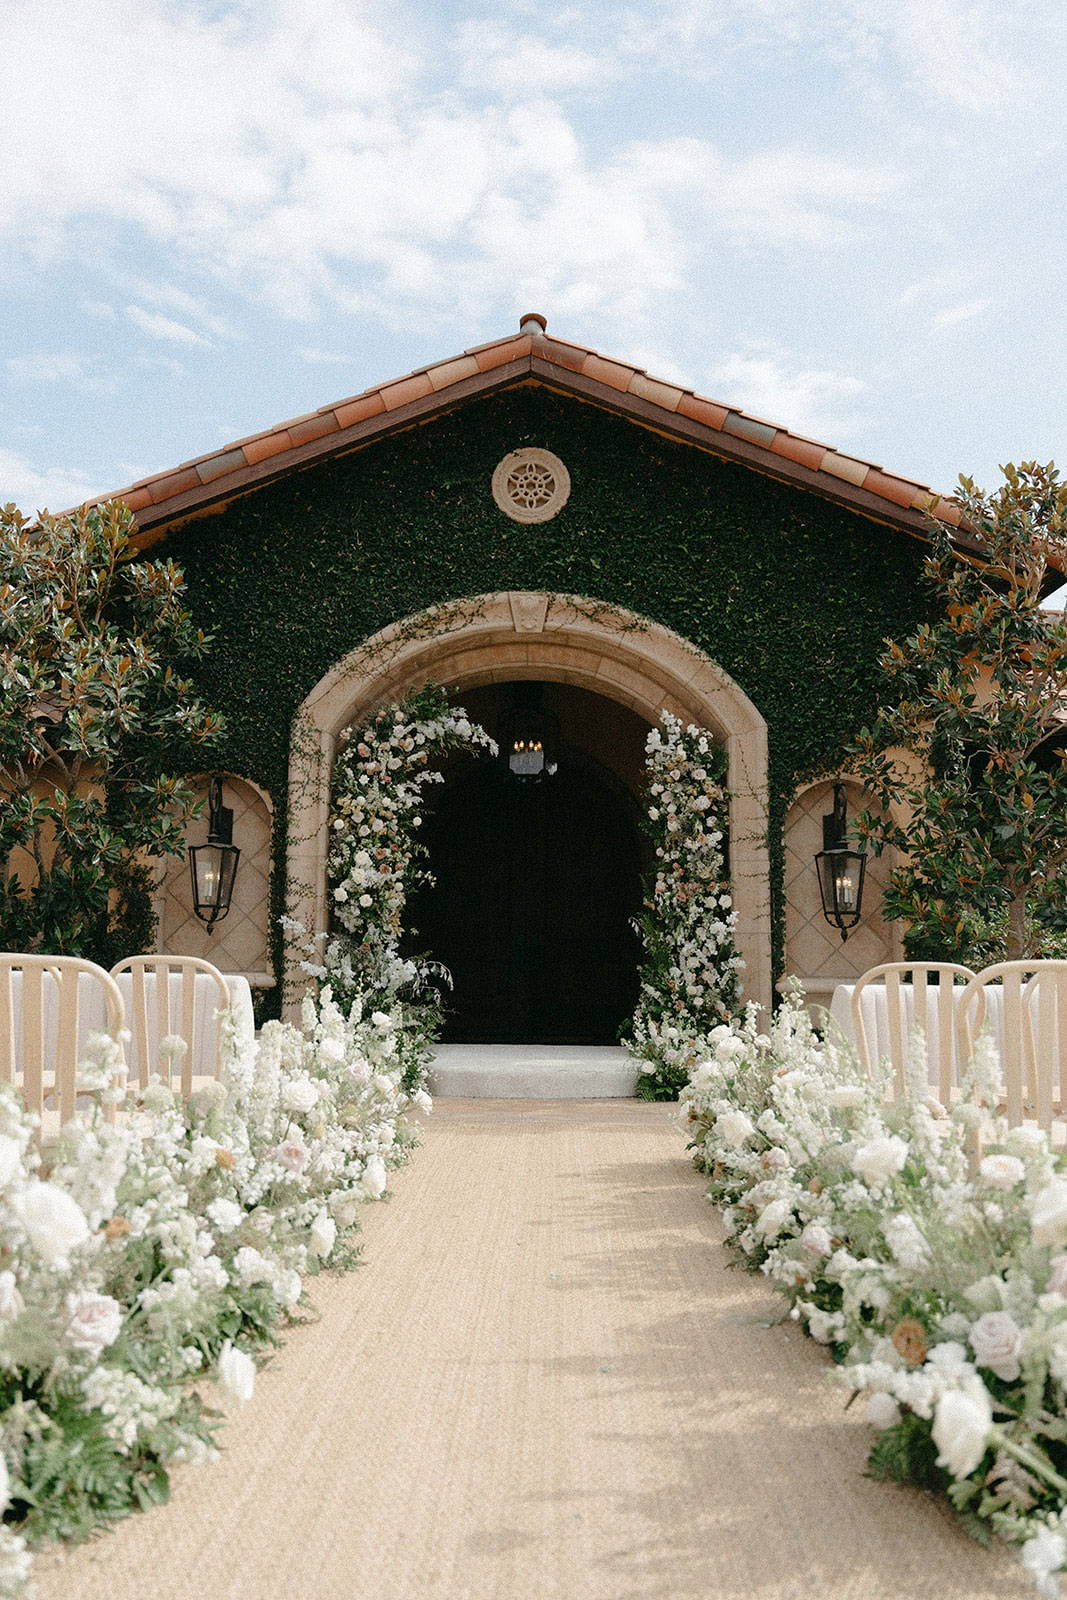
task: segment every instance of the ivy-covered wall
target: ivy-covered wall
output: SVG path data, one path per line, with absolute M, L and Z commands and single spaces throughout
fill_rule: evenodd
M 911 537 L 566 396 L 529 385 L 470 402 L 458 410 L 334 461 L 313 466 L 170 534 L 164 550 L 186 570 L 191 608 L 217 641 L 199 674 L 205 694 L 229 719 L 228 737 L 216 763 L 269 789 L 276 807 L 274 911 L 282 909 L 290 725 L 299 703 L 333 663 L 386 624 L 441 601 L 511 588 L 576 593 L 625 606 L 687 636 L 730 674 L 760 709 L 769 726 L 776 973 L 782 942 L 781 823 L 796 784 L 834 767 L 842 744 L 870 717 L 878 692 L 877 654 L 885 636 L 902 636 L 928 608 L 918 582 L 925 546 Z M 552 521 L 519 526 L 498 510 L 490 494 L 490 477 L 501 456 L 526 444 L 555 451 L 573 477 L 570 500 Z

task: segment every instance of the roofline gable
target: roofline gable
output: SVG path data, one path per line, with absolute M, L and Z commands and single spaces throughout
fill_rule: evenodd
M 522 318 L 519 334 L 497 340 L 252 435 L 99 499 L 122 499 L 136 515 L 137 544 L 152 544 L 174 524 L 222 510 L 230 501 L 286 475 L 420 423 L 470 400 L 511 386 L 541 384 L 620 415 L 654 431 L 768 475 L 915 536 L 929 538 L 928 514 L 951 526 L 961 544 L 970 545 L 957 504 L 922 484 L 884 472 L 880 467 L 675 385 L 651 377 L 644 371 L 546 334 L 545 319 L 534 312 Z

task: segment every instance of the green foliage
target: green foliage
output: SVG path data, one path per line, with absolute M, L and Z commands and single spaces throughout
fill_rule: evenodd
M 291 724 L 298 704 L 333 664 L 387 624 L 439 602 L 508 588 L 579 594 L 625 607 L 679 632 L 721 665 L 755 702 L 770 727 L 770 843 L 778 967 L 782 940 L 782 818 L 798 784 L 833 767 L 843 745 L 876 711 L 879 688 L 877 656 L 885 636 L 903 637 L 928 610 L 918 588 L 922 544 L 766 476 L 662 437 L 580 401 L 529 386 L 468 403 L 429 424 L 289 476 L 169 535 L 166 548 L 185 570 L 195 619 L 226 643 L 195 667 L 200 692 L 229 716 L 218 764 L 265 787 L 276 806 L 274 916 L 284 911 L 285 806 Z M 492 471 L 503 455 L 526 444 L 555 450 L 567 461 L 573 485 L 569 502 L 553 520 L 533 528 L 516 524 L 497 509 L 489 490 Z
M 980 547 L 977 560 L 953 548 L 946 529 L 934 524 L 934 550 L 926 564 L 926 577 L 939 605 L 939 615 L 900 644 L 890 642 L 880 659 L 891 698 L 855 744 L 856 769 L 884 811 L 864 813 L 859 826 L 878 851 L 892 844 L 909 858 L 890 875 L 884 914 L 911 923 L 911 954 L 968 955 L 981 962 L 1050 953 L 1056 942 L 1054 923 L 1067 911 L 1067 759 L 1062 718 L 1067 698 L 1067 616 L 1042 610 L 1041 598 L 1050 556 L 1067 554 L 1067 491 L 1054 466 L 1005 467 L 1005 483 L 990 496 L 963 478 L 959 500 Z
M 182 812 L 193 798 L 172 771 L 192 765 L 195 750 L 218 739 L 222 721 L 207 711 L 178 667 L 203 655 L 209 643 L 185 605 L 183 577 L 172 561 L 135 560 L 130 545 L 132 515 L 118 502 L 31 524 L 11 504 L 0 509 L 0 861 L 25 852 L 0 887 L 0 946 L 87 956 L 104 961 L 150 946 L 153 932 L 145 858 L 184 850 Z
M 912 1412 L 905 1410 L 899 1422 L 881 1432 L 869 1455 L 868 1472 L 873 1478 L 883 1481 L 888 1480 L 944 1493 L 951 1480 L 948 1473 L 937 1464 L 937 1448 L 932 1438 L 930 1421 L 922 1419 Z

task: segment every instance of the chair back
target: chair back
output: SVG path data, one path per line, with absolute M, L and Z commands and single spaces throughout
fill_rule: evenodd
M 961 1050 L 969 1058 L 978 1029 L 988 1013 L 997 1040 L 1004 1081 L 1004 1110 L 1012 1127 L 1031 1119 L 1047 1130 L 1063 1110 L 1067 1061 L 1067 960 L 1030 960 L 996 963 L 982 970 L 966 985 L 958 1012 Z
M 957 981 L 974 978 L 972 969 L 951 963 L 893 962 L 871 968 L 856 981 L 851 998 L 853 1035 L 862 1064 L 869 1074 L 887 1056 L 893 1069 L 895 1093 L 898 1098 L 905 1093 L 907 1061 L 914 1027 L 921 1028 L 925 1040 L 928 1079 L 936 1082 L 940 1099 L 947 1105 L 954 1085 L 958 1080 L 960 1058 L 958 1051 L 956 1014 L 964 989 Z M 864 1016 L 863 993 L 873 985 L 884 991 L 886 1027 L 868 1026 L 871 1019 Z
M 78 1089 L 78 1064 L 84 1058 L 86 1037 L 91 1030 L 106 1031 L 117 1043 L 125 1021 L 123 998 L 117 986 L 106 970 L 87 960 L 77 957 L 0 952 L 0 1078 L 19 1086 L 28 1108 L 43 1116 L 47 1100 L 54 1100 L 61 1125 L 74 1114 Z M 114 1107 L 108 1107 L 108 1116 L 114 1117 Z
M 130 987 L 128 1009 L 131 1031 L 130 1059 L 131 1075 L 144 1088 L 154 1073 L 171 1083 L 171 1066 L 160 1053 L 160 1044 L 168 1035 L 180 1037 L 187 1045 L 180 1066 L 180 1091 L 186 1097 L 191 1093 L 195 1066 L 205 1075 L 218 1075 L 220 1055 L 220 1031 L 216 1014 L 232 1004 L 224 975 L 208 961 L 191 956 L 139 955 L 118 962 L 111 970 L 111 977 Z

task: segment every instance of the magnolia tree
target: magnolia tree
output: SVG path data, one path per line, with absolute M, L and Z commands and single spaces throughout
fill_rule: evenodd
M 883 906 L 886 917 L 908 919 L 912 955 L 961 952 L 975 960 L 1016 959 L 1048 951 L 1051 927 L 1067 907 L 1067 767 L 1063 745 L 1067 712 L 1067 621 L 1062 613 L 1043 610 L 1041 601 L 1050 564 L 1059 566 L 1067 553 L 1067 491 L 1053 465 L 1006 466 L 1005 483 L 990 495 L 962 477 L 958 500 L 976 547 L 972 553 L 950 543 L 949 530 L 936 522 L 926 572 L 941 614 L 902 643 L 889 643 L 881 661 L 890 695 L 854 748 L 855 768 L 884 811 L 863 813 L 858 826 L 877 851 L 893 845 L 905 859 L 890 875 Z
M 136 559 L 130 545 L 133 515 L 119 502 L 30 522 L 11 504 L 0 509 L 0 861 L 8 861 L 8 875 L 0 885 L 0 947 L 89 956 L 107 962 L 151 941 L 152 929 L 144 858 L 183 852 L 182 817 L 194 797 L 167 768 L 175 758 L 216 740 L 222 724 L 199 700 L 178 665 L 203 654 L 209 643 L 184 604 L 184 579 L 174 562 Z

